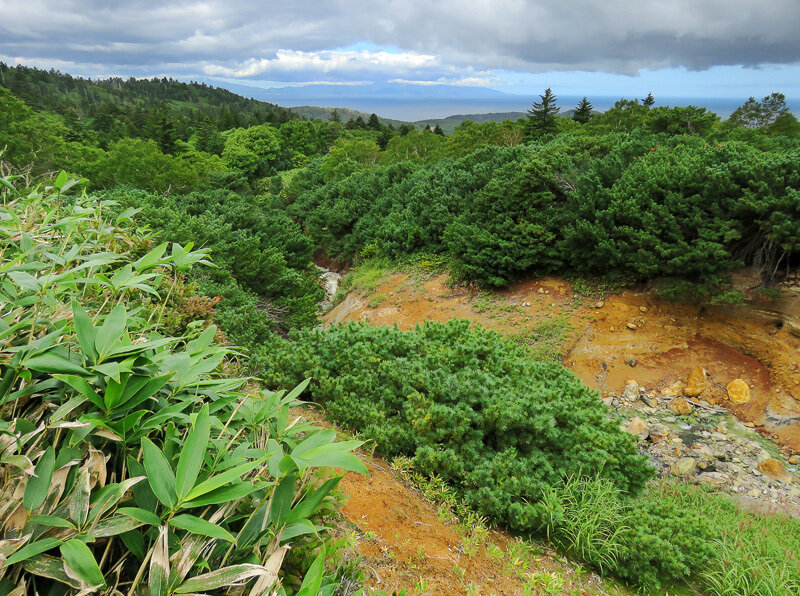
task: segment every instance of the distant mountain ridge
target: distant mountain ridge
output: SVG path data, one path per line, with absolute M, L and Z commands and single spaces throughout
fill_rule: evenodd
M 457 114 L 442 118 L 434 118 L 412 121 L 407 121 L 385 118 L 378 116 L 381 123 L 396 127 L 406 124 L 410 124 L 420 130 L 426 126 L 434 126 L 439 125 L 446 134 L 451 134 L 458 125 L 466 121 L 471 121 L 480 123 L 493 121 L 500 122 L 507 120 L 516 120 L 526 116 L 526 112 L 501 112 L 497 113 L 467 114 Z M 336 107 L 304 106 L 297 106 L 288 109 L 302 117 L 312 119 L 329 120 L 333 112 L 337 112 L 342 122 L 360 117 L 366 121 L 372 114 L 348 108 Z

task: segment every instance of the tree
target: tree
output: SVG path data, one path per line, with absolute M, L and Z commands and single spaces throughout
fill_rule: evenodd
M 443 130 L 439 124 L 437 123 L 432 132 L 435 134 L 442 136 L 446 136 Z
M 689 106 L 677 106 L 672 108 L 661 106 L 650 110 L 647 116 L 646 129 L 651 132 L 658 133 L 667 133 L 672 135 L 687 134 L 698 134 L 702 136 L 710 133 L 718 118 L 714 113 L 707 111 L 705 107 Z
M 379 119 L 375 113 L 372 113 L 369 118 L 366 126 L 371 130 L 377 131 L 381 130 L 382 126 Z
M 341 118 L 339 114 L 337 109 L 335 109 L 331 112 L 329 120 L 332 122 L 341 122 Z
M 266 124 L 244 129 L 236 129 L 227 138 L 222 155 L 223 159 L 228 167 L 233 170 L 238 170 L 244 173 L 250 178 L 272 174 L 272 167 L 279 156 L 281 145 L 278 133 L 272 126 Z
M 759 100 L 751 97 L 741 106 L 734 111 L 731 115 L 728 122 L 735 126 L 747 128 L 760 128 L 768 126 L 775 122 L 777 118 L 783 114 L 788 113 L 788 107 L 786 106 L 784 93 L 774 93 Z
M 583 98 L 573 112 L 573 120 L 582 124 L 588 123 L 592 116 L 593 107 L 586 97 Z
M 642 100 L 642 105 L 648 108 L 649 108 L 654 105 L 655 101 L 655 100 L 651 92 L 649 92 L 647 96 L 643 99 Z
M 556 119 L 558 112 L 558 108 L 556 104 L 556 97 L 548 86 L 543 95 L 539 96 L 541 101 L 537 102 L 533 102 L 531 109 L 528 110 L 527 135 L 529 139 L 535 139 L 546 135 L 555 133 L 557 129 Z

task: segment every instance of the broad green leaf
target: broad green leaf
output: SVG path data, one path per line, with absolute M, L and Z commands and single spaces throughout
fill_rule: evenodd
M 296 477 L 294 473 L 288 473 L 281 481 L 274 491 L 272 497 L 268 519 L 270 524 L 277 524 L 282 521 L 286 514 L 290 511 L 295 489 Z
M 120 483 L 109 484 L 98 491 L 88 515 L 88 521 L 92 522 L 112 507 L 134 486 L 145 479 L 145 476 L 136 476 L 127 479 Z
M 189 514 L 182 514 L 176 516 L 170 520 L 169 524 L 174 527 L 188 531 L 192 533 L 219 539 L 230 542 L 234 542 L 234 537 L 222 527 L 203 519 Z
M 176 483 L 175 476 L 164 454 L 147 438 L 143 438 L 141 443 L 143 451 L 143 462 L 147 473 L 148 481 L 153 492 L 162 504 L 171 509 L 177 504 Z
M 114 382 L 118 384 L 121 382 L 120 376 L 121 374 L 120 362 L 112 361 L 97 365 L 91 367 L 93 371 L 100 373 Z M 122 388 L 119 387 L 115 389 L 111 389 L 112 393 L 121 394 Z M 104 402 L 108 399 L 104 397 Z M 107 391 L 108 393 L 108 386 Z
M 325 553 L 323 552 L 317 556 L 307 572 L 299 589 L 295 596 L 317 596 L 322 582 L 323 576 Z
M 176 471 L 176 487 L 177 495 L 180 500 L 187 496 L 193 487 L 203 463 L 210 436 L 210 428 L 209 407 L 207 403 L 200 410 L 190 430 L 180 455 Z
M 106 318 L 102 326 L 96 330 L 96 336 L 95 345 L 98 355 L 98 361 L 104 359 L 116 345 L 124 333 L 127 321 L 127 313 L 124 305 L 117 305 Z
M 52 527 L 70 528 L 74 529 L 75 525 L 68 520 L 56 516 L 48 515 L 36 515 L 29 519 L 28 523 L 35 524 L 39 524 Z
M 186 497 L 185 501 L 190 501 L 195 499 L 229 483 L 239 479 L 243 476 L 261 465 L 262 461 L 256 461 L 237 466 L 231 469 L 211 477 L 205 481 L 194 487 Z
M 254 492 L 261 488 L 248 481 L 244 481 L 235 485 L 218 488 L 194 499 L 185 501 L 181 505 L 180 509 L 190 509 L 196 507 L 219 504 L 240 499 Z
M 259 565 L 245 564 L 239 564 L 226 567 L 188 579 L 180 586 L 175 591 L 176 594 L 188 594 L 205 592 L 240 583 L 247 579 L 265 574 L 266 572 L 265 568 Z
M 30 511 L 36 510 L 43 504 L 48 492 L 54 471 L 55 457 L 55 451 L 51 445 L 45 451 L 34 469 L 35 476 L 28 479 L 23 498 L 23 503 L 26 509 Z
M 132 217 L 136 214 L 142 210 L 138 208 L 131 207 L 126 209 L 116 217 L 115 222 L 118 227 L 122 223 L 126 221 L 130 221 Z
M 167 248 L 168 243 L 164 242 L 153 249 L 145 255 L 133 263 L 133 267 L 138 271 L 145 270 L 159 264 L 159 263 Z
M 125 515 L 149 525 L 156 526 L 160 526 L 160 518 L 152 512 L 143 509 L 131 507 L 123 507 L 116 510 L 116 513 Z
M 76 578 L 72 577 L 66 573 L 64 562 L 62 558 L 42 554 L 33 557 L 22 562 L 23 569 L 30 575 L 49 578 L 66 585 L 76 590 L 80 590 L 82 586 L 80 581 Z
M 35 371 L 53 374 L 63 374 L 87 376 L 89 374 L 87 370 L 64 357 L 51 353 L 46 353 L 33 356 L 24 360 L 23 365 L 28 368 Z
M 65 562 L 75 573 L 78 577 L 91 586 L 100 586 L 105 587 L 105 580 L 101 571 L 92 553 L 85 543 L 77 539 L 73 539 L 64 543 L 60 546 L 60 550 Z
M 284 522 L 288 524 L 304 519 L 309 518 L 322 502 L 325 497 L 338 485 L 342 477 L 336 477 L 328 480 L 310 496 L 308 496 L 295 506 L 288 515 L 285 516 Z
M 284 543 L 298 536 L 316 533 L 325 528 L 322 526 L 316 526 L 306 518 L 302 520 L 286 526 L 281 534 L 281 543 Z
M 69 502 L 69 515 L 78 528 L 83 528 L 87 518 L 88 514 L 90 499 L 90 483 L 89 472 L 87 468 L 83 467 L 79 471 L 74 490 Z
M 61 190 L 64 186 L 68 180 L 68 176 L 66 172 L 62 170 L 58 175 L 53 183 L 56 189 Z
M 65 383 L 89 399 L 92 403 L 94 405 L 102 410 L 105 409 L 104 403 L 102 399 L 95 391 L 89 383 L 84 379 L 80 377 L 72 375 L 54 375 L 57 379 Z
M 27 545 L 18 550 L 5 561 L 5 567 L 9 567 L 14 564 L 52 549 L 62 544 L 62 541 L 54 538 L 46 538 Z
M 144 523 L 131 517 L 123 515 L 113 515 L 98 522 L 91 530 L 91 535 L 96 538 L 114 536 L 132 531 L 144 525 Z
M 73 322 L 80 346 L 86 359 L 91 362 L 95 362 L 97 357 L 95 345 L 96 336 L 95 329 L 89 316 L 83 309 L 77 300 L 72 299 Z

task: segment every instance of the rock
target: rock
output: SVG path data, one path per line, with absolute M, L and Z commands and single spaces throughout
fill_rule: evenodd
M 750 389 L 746 382 L 740 379 L 735 379 L 727 385 L 728 400 L 735 404 L 743 404 L 748 403 L 751 399 L 751 394 Z
M 693 369 L 689 376 L 686 387 L 684 389 L 684 395 L 688 397 L 698 397 L 703 393 L 706 387 L 706 370 L 700 367 Z
M 669 428 L 665 425 L 661 424 L 654 424 L 650 430 L 649 437 L 651 441 L 655 444 L 660 443 L 668 439 L 670 432 Z
M 698 478 L 699 481 L 713 485 L 718 486 L 726 485 L 729 481 L 728 477 L 725 473 L 719 472 L 706 472 L 699 475 Z
M 645 404 L 651 408 L 657 408 L 658 404 L 653 398 L 648 395 L 642 390 L 639 397 Z
M 679 380 L 670 384 L 670 385 L 663 389 L 661 393 L 662 397 L 675 397 L 681 395 L 684 387 L 682 382 Z
M 604 405 L 608 407 L 612 407 L 614 400 L 614 398 L 610 397 L 606 397 L 601 400 Z
M 694 408 L 688 401 L 681 397 L 672 400 L 667 407 L 676 415 L 686 416 L 691 414 Z
M 648 308 L 645 306 L 640 306 L 639 309 L 641 313 L 646 313 L 648 312 Z
M 670 473 L 677 476 L 685 476 L 690 474 L 695 471 L 697 467 L 697 463 L 695 459 L 688 457 L 682 457 L 675 462 L 670 468 Z
M 722 461 L 727 461 L 729 458 L 729 453 L 721 447 L 712 447 L 712 454 L 715 459 Z
M 628 322 L 626 325 L 628 329 L 632 330 L 636 330 L 638 328 L 636 324 L 631 322 Z
M 636 400 L 639 394 L 639 387 L 636 381 L 632 379 L 628 379 L 626 382 L 625 388 L 622 394 L 622 397 L 632 401 Z
M 800 464 L 800 456 L 794 455 L 790 457 L 789 456 L 788 462 L 792 465 L 796 465 Z
M 637 363 L 638 362 L 634 359 L 630 359 L 627 363 L 630 367 L 635 367 Z
M 605 303 L 601 299 L 601 301 L 596 302 L 594 306 L 597 309 L 602 309 Z
M 695 443 L 691 447 L 692 451 L 694 451 L 699 455 L 701 455 L 708 459 L 715 459 L 713 450 L 707 445 Z
M 632 434 L 637 435 L 642 439 L 646 438 L 649 432 L 649 427 L 646 421 L 639 417 L 633 417 L 627 424 L 625 428 L 628 432 Z
M 772 479 L 787 482 L 791 482 L 791 476 L 780 462 L 773 458 L 769 458 L 762 461 L 758 464 L 758 470 Z

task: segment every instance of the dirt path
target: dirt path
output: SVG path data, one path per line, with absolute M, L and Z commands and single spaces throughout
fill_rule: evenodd
M 577 294 L 570 283 L 553 277 L 518 284 L 505 291 L 489 294 L 447 286 L 447 276 L 438 275 L 425 280 L 398 273 L 388 278 L 369 298 L 352 292 L 323 318 L 327 324 L 362 319 L 378 325 L 396 324 L 405 330 L 425 321 L 445 321 L 455 318 L 468 318 L 525 342 L 526 335 L 542 332 L 541 324 L 555 320 L 568 321 L 563 362 L 587 384 L 605 393 L 621 391 L 630 377 L 654 392 L 680 381 L 685 381 L 694 367 L 706 369 L 709 381 L 703 399 L 724 407 L 781 446 L 786 454 L 800 452 L 800 296 L 776 300 L 754 297 L 744 305 L 715 307 L 678 304 L 660 299 L 652 293 L 627 290 L 612 296 Z M 753 400 L 738 406 L 728 401 L 725 386 L 735 378 L 742 378 L 751 388 Z

